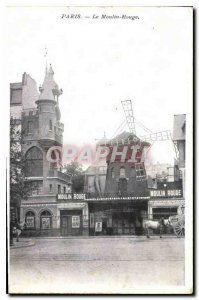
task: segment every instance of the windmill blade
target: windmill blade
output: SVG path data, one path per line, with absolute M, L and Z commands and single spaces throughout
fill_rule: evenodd
M 153 133 L 143 136 L 140 137 L 141 140 L 147 142 L 161 141 L 172 140 L 171 136 L 171 132 L 170 130 L 166 130 L 164 131 Z
M 132 101 L 130 100 L 123 100 L 125 101 L 121 101 L 125 115 L 126 119 L 129 129 L 130 133 L 134 133 L 132 134 L 136 135 L 135 122 L 132 106 Z

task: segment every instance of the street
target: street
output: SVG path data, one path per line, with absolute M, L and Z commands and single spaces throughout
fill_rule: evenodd
M 182 286 L 184 283 L 184 239 L 179 239 L 175 237 L 163 237 L 161 240 L 158 236 L 154 236 L 149 239 L 143 236 L 141 237 L 113 237 L 61 239 L 57 238 L 35 239 L 31 239 L 35 242 L 34 246 L 12 249 L 10 251 L 9 293 L 112 293 L 134 293 L 141 290 L 143 286 L 151 286 L 151 290 L 158 286 L 166 290 L 167 286 Z

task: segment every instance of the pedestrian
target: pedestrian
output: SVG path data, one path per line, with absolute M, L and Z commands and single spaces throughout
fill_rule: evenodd
M 16 229 L 17 234 L 16 238 L 16 242 L 19 242 L 19 237 L 22 231 L 20 224 L 17 222 Z

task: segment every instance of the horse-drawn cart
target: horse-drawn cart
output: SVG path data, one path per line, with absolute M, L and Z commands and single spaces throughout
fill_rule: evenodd
M 174 232 L 176 235 L 176 236 L 180 238 L 185 236 L 185 215 L 183 214 L 180 215 L 170 216 L 169 219 L 170 224 L 173 228 Z

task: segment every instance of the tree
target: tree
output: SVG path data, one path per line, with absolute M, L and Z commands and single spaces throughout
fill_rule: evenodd
M 76 161 L 71 161 L 69 164 L 65 165 L 66 172 L 70 177 L 71 175 L 72 185 L 72 191 L 75 192 L 83 192 L 84 188 L 84 172 L 80 164 Z
M 11 117 L 10 122 L 10 204 L 11 230 L 15 223 L 20 221 L 20 208 L 21 200 L 27 199 L 28 194 L 29 190 L 29 187 L 25 179 L 25 159 L 22 153 L 22 135 L 20 121 Z

